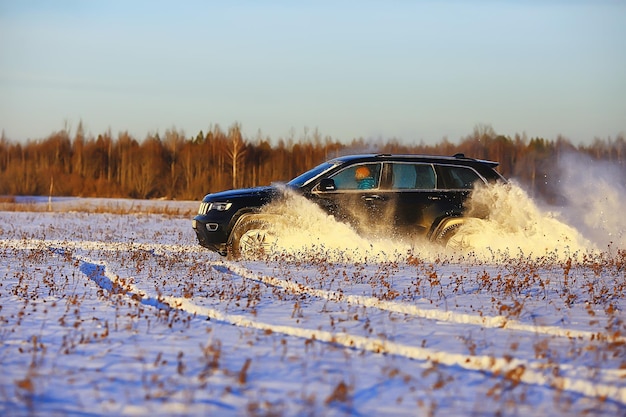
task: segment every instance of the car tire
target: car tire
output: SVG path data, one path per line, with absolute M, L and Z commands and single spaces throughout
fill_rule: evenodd
M 460 227 L 464 222 L 463 218 L 457 217 L 448 218 L 441 221 L 435 231 L 431 236 L 431 241 L 444 246 L 446 245 L 452 236 L 454 236 Z
M 271 253 L 276 241 L 276 236 L 271 231 L 269 221 L 258 216 L 246 216 L 237 223 L 233 230 L 229 254 L 231 258 L 238 259 L 242 257 L 247 258 L 257 258 L 265 256 Z

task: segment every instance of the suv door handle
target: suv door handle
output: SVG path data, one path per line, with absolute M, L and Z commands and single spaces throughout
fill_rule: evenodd
M 363 195 L 361 198 L 362 200 L 370 202 L 373 201 L 379 201 L 384 199 L 381 196 L 377 195 Z
M 441 197 L 439 196 L 427 196 L 428 200 L 432 200 L 435 201 L 441 200 Z

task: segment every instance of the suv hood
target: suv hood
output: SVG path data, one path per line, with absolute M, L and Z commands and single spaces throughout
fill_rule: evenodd
M 209 194 L 204 197 L 203 201 L 227 201 L 244 197 L 256 196 L 261 197 L 270 197 L 280 192 L 278 188 L 273 186 L 265 186 L 261 187 L 238 189 L 230 190 Z

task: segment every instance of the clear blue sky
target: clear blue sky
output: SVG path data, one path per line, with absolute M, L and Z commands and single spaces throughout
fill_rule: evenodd
M 302 138 L 305 127 L 344 142 L 356 138 L 396 138 L 406 143 L 436 143 L 446 136 L 452 143 L 470 134 L 477 125 L 491 125 L 497 133 L 554 139 L 560 134 L 577 144 L 615 137 L 626 132 L 626 2 L 616 0 L 452 1 L 232 1 L 0 0 L 0 128 L 9 140 L 41 139 L 67 125 L 73 132 L 81 119 L 88 134 L 126 131 L 141 141 L 147 134 L 175 128 L 192 137 L 218 123 L 223 130 L 238 121 L 246 137 L 254 139 L 259 131 L 273 139 Z

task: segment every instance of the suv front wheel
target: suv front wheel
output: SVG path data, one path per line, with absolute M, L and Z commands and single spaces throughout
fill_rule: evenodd
M 231 236 L 231 242 L 229 255 L 235 259 L 242 257 L 247 257 L 254 258 L 269 254 L 275 246 L 277 239 L 276 235 L 271 230 L 271 221 L 264 216 L 256 215 L 246 215 L 240 219 L 234 227 Z

